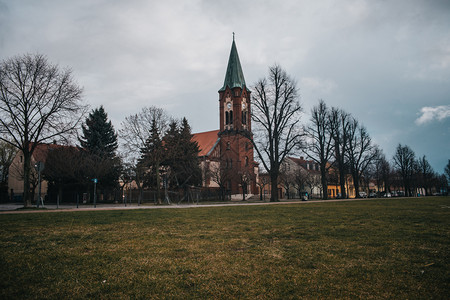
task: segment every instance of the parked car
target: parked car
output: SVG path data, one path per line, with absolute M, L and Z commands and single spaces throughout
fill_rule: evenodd
M 369 195 L 369 198 L 376 198 L 377 197 L 377 193 L 373 192 L 372 191 Z
M 362 198 L 367 198 L 367 193 L 365 192 L 359 192 L 359 196 Z

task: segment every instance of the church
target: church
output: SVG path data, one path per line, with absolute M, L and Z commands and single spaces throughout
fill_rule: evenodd
M 211 131 L 193 134 L 193 140 L 197 142 L 200 149 L 199 156 L 202 173 L 202 183 L 204 187 L 222 188 L 231 194 L 257 194 L 256 183 L 258 179 L 258 165 L 254 160 L 254 151 L 252 141 L 253 135 L 251 129 L 251 92 L 246 85 L 235 42 L 234 35 L 223 86 L 219 90 L 219 129 Z

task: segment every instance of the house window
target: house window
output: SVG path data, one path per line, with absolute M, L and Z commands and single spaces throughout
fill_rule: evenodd
M 230 143 L 228 140 L 227 142 L 226 146 L 227 144 L 226 149 L 229 150 L 230 150 Z
M 245 166 L 248 166 L 248 158 L 246 155 L 245 160 Z
M 23 156 L 20 156 L 20 163 L 23 163 Z

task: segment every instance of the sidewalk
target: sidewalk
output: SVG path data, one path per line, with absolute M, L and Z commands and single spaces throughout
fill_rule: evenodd
M 181 207 L 185 207 L 188 205 L 163 205 L 145 204 L 141 205 L 133 204 L 127 204 L 126 207 L 123 203 L 121 204 L 97 204 L 95 208 L 93 204 L 80 204 L 77 209 L 77 204 L 62 204 L 58 206 L 55 204 L 41 205 L 38 210 L 35 204 L 27 209 L 23 209 L 23 204 L 7 204 L 0 204 L 0 213 L 22 213 L 45 212 L 75 211 L 107 210 L 140 209 L 158 208 L 179 206 Z
M 54 212 L 83 211 L 110 210 L 152 209 L 169 208 L 175 209 L 178 208 L 212 207 L 235 206 L 267 205 L 299 204 L 327 202 L 363 201 L 368 201 L 381 198 L 362 198 L 360 199 L 341 199 L 319 200 L 314 200 L 302 201 L 299 199 L 283 199 L 279 202 L 272 202 L 254 201 L 250 202 L 244 201 L 218 202 L 217 203 L 211 202 L 201 202 L 198 204 L 194 203 L 182 203 L 180 204 L 174 203 L 170 205 L 165 204 L 161 205 L 155 205 L 152 203 L 146 203 L 139 206 L 135 203 L 124 205 L 123 203 L 119 204 L 97 204 L 95 208 L 93 204 L 81 204 L 77 209 L 76 204 L 61 204 L 58 208 L 56 204 L 44 205 L 43 209 L 41 205 L 39 209 L 36 209 L 36 205 L 32 205 L 29 209 L 22 209 L 24 204 L 0 204 L 0 214 L 27 213 Z

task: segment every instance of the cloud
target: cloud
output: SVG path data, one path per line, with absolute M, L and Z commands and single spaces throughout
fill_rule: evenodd
M 334 90 L 337 86 L 336 82 L 330 79 L 324 79 L 317 77 L 302 77 L 300 81 L 301 87 L 302 88 L 308 88 L 308 89 L 320 91 L 327 94 Z
M 428 123 L 436 119 L 439 121 L 441 121 L 445 119 L 450 117 L 450 105 L 441 105 L 443 106 L 429 107 L 422 107 L 420 111 L 421 115 L 415 122 L 418 125 L 422 125 L 426 123 Z

